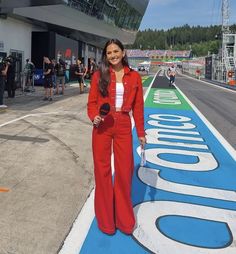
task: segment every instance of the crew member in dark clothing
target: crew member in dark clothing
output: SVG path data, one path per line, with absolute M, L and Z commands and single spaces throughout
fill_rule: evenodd
M 9 65 L 7 73 L 7 79 L 6 86 L 8 93 L 8 97 L 10 98 L 14 98 L 15 96 L 16 85 L 15 84 L 15 62 L 13 57 L 11 56 L 8 57 L 9 61 Z
M 66 67 L 66 63 L 61 59 L 60 58 L 58 63 L 57 63 L 55 67 L 56 75 L 56 94 L 59 94 L 59 86 L 61 82 L 62 91 L 61 92 L 62 96 L 64 94 L 65 84 L 65 77 Z
M 44 76 L 44 80 L 45 96 L 43 100 L 47 100 L 52 101 L 53 89 L 53 82 L 52 78 L 53 72 L 53 66 L 51 62 L 48 57 L 44 57 L 44 73 L 43 71 Z
M 77 77 L 80 89 L 80 93 L 83 93 L 84 91 L 84 80 L 85 70 L 83 65 L 80 59 L 79 60 L 78 58 L 77 63 L 75 67 L 75 74 Z

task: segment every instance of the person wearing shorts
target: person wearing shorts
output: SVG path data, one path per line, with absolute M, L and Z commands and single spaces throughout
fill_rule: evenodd
M 53 72 L 52 73 L 53 67 L 53 66 L 51 62 L 48 57 L 44 57 L 44 73 L 43 71 L 44 77 L 44 81 L 45 95 L 43 100 L 47 100 L 52 101 L 53 87 L 53 82 L 52 78 Z
M 56 72 L 56 94 L 59 94 L 59 86 L 61 83 L 61 89 L 62 89 L 61 93 L 62 95 L 64 94 L 65 84 L 65 78 L 66 66 L 65 62 L 61 59 L 58 60 L 60 61 L 56 64 L 55 68 Z
M 78 58 L 77 63 L 75 67 L 75 74 L 77 77 L 77 78 L 79 85 L 80 89 L 80 93 L 83 93 L 84 91 L 84 67 L 80 59 L 79 60 Z

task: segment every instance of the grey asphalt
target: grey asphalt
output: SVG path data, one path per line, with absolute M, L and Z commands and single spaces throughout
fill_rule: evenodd
M 66 86 L 65 96 L 55 96 L 53 102 L 43 101 L 43 89 L 37 86 L 35 93 L 24 95 L 17 93 L 17 99 L 5 99 L 8 109 L 0 112 L 0 211 L 0 254 L 53 254 L 57 253 L 70 230 L 73 222 L 79 213 L 94 185 L 93 178 L 93 169 L 91 149 L 91 134 L 92 126 L 86 115 L 86 105 L 88 93 L 79 94 L 79 87 Z M 9 192 L 1 192 L 1 188 L 9 189 Z

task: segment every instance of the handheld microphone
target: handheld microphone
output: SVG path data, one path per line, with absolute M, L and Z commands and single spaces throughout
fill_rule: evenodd
M 99 114 L 101 118 L 105 118 L 105 117 L 110 111 L 110 104 L 109 103 L 105 103 L 101 105 L 99 110 Z M 100 126 L 98 125 L 100 124 L 96 125 L 96 127 Z
M 110 107 L 109 103 L 105 103 L 103 104 L 102 104 L 99 110 L 99 114 L 101 117 L 105 117 L 110 111 Z

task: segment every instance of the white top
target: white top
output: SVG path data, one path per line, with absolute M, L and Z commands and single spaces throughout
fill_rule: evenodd
M 174 67 L 170 67 L 169 70 L 169 75 L 173 75 L 173 77 L 176 73 L 176 68 Z
M 121 108 L 123 103 L 123 99 L 124 89 L 123 83 L 118 83 L 117 81 L 116 86 L 116 108 Z

